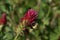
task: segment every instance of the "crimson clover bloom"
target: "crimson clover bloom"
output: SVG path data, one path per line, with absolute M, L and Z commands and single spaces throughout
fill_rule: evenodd
M 35 25 L 36 19 L 37 21 L 38 12 L 37 11 L 33 9 L 29 9 L 21 19 L 21 22 L 20 22 L 16 31 L 16 32 L 20 32 L 22 30 L 26 33 L 28 33 L 28 28 L 27 30 L 26 26 L 31 26 L 29 27 L 33 28 L 32 25 Z M 20 27 L 19 26 L 23 27 L 18 31 L 18 30 Z
M 0 26 L 2 23 L 2 25 L 6 24 L 6 15 L 7 14 L 3 13 L 1 18 L 0 19 Z
M 26 24 L 27 22 L 27 25 L 31 25 L 36 22 L 36 20 L 38 15 L 37 11 L 36 11 L 33 9 L 29 9 L 25 14 L 23 18 L 20 20 L 22 21 L 26 20 L 25 21 L 27 20 Z

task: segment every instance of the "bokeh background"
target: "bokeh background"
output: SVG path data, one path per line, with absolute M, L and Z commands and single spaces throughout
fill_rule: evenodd
M 6 18 L 7 18 L 7 23 L 5 25 L 2 26 L 0 25 L 1 27 L 0 27 L 0 40 L 60 40 L 60 0 L 0 0 L 0 18 L 1 18 L 1 16 L 4 13 L 6 14 L 7 17 Z M 25 13 L 27 12 L 27 10 L 31 8 L 35 10 L 38 12 L 38 18 L 37 21 L 36 21 L 38 25 L 37 26 L 35 25 L 33 29 L 30 28 L 28 28 L 29 30 L 28 29 L 29 33 L 28 32 L 26 34 L 23 32 L 18 35 L 17 39 L 16 36 L 17 35 L 15 31 L 16 31 L 17 25 L 19 25 L 20 22 L 20 19 L 24 16 Z M 17 32 L 20 32 L 23 31 L 23 30 Z M 27 31 L 27 30 L 24 30 Z M 20 26 L 19 26 L 20 27 Z M 20 28 L 21 29 L 21 28 Z M 16 38 L 16 39 L 15 38 Z

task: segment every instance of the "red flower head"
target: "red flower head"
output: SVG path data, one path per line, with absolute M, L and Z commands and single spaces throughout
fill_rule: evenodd
M 0 19 L 0 24 L 5 24 L 6 22 L 6 15 L 7 14 L 3 13 L 1 18 Z
M 29 9 L 25 14 L 23 18 L 20 20 L 22 21 L 26 20 L 25 21 L 27 20 L 27 25 L 30 25 L 36 21 L 38 15 L 37 11 L 33 10 L 34 9 Z

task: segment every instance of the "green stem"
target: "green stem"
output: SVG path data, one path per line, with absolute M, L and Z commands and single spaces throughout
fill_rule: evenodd
M 60 18 L 58 18 L 58 22 L 59 32 L 60 34 Z
M 14 39 L 15 40 L 17 40 L 17 36 L 18 37 L 20 33 L 17 33 L 17 34 Z
M 51 9 L 49 6 L 48 12 L 46 16 L 46 19 L 49 15 L 50 13 L 50 9 Z

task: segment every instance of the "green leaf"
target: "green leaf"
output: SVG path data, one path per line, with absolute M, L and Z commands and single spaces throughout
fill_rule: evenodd
M 13 38 L 13 34 L 9 33 L 7 33 L 3 36 L 3 40 L 12 40 Z

